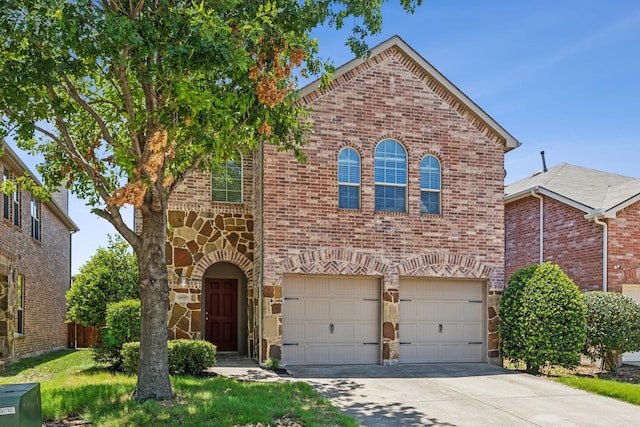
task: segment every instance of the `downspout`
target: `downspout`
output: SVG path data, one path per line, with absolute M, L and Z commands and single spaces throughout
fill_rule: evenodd
M 540 200 L 539 207 L 539 250 L 539 265 L 543 264 L 544 260 L 544 201 L 542 196 L 537 193 L 535 188 L 531 192 L 532 196 Z
M 607 223 L 600 220 L 599 216 L 593 216 L 594 223 L 595 223 L 603 227 L 603 251 L 602 249 L 603 255 L 603 281 L 602 288 L 603 292 L 607 292 L 608 288 L 608 269 L 607 265 L 608 255 L 608 228 Z
M 260 276 L 257 284 L 258 288 L 258 296 L 259 300 L 258 307 L 259 315 L 258 326 L 258 362 L 261 366 L 263 362 L 262 342 L 263 340 L 263 303 L 264 261 L 264 255 L 265 251 L 264 244 L 264 165 L 264 149 L 263 142 L 261 142 L 259 147 L 260 165 L 260 198 L 261 196 L 260 205 L 261 209 L 259 213 L 261 220 L 260 235 L 259 235 L 261 251 L 260 258 Z M 254 200 L 254 207 L 255 205 L 255 198 Z

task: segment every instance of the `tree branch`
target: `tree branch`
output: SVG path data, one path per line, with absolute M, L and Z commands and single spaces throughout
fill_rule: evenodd
M 140 246 L 140 238 L 124 221 L 120 213 L 120 209 L 115 205 L 108 205 L 108 210 L 96 208 L 92 209 L 91 212 L 111 223 L 122 236 L 127 240 L 134 250 Z
M 139 161 L 142 157 L 142 151 L 140 138 L 135 129 L 136 118 L 136 114 L 133 101 L 133 97 L 128 82 L 125 69 L 121 66 L 115 66 L 114 69 L 115 74 L 120 84 L 120 88 L 122 89 L 122 96 L 128 118 L 127 125 L 129 132 L 129 134 L 133 144 L 133 149 L 135 153 L 135 156 Z M 123 53 L 123 57 L 127 55 L 128 48 L 127 47 Z
M 117 144 L 113 139 L 109 130 L 99 114 L 80 96 L 75 86 L 65 74 L 63 77 L 65 84 L 63 86 L 67 92 L 78 104 L 82 108 L 88 113 L 89 113 L 96 123 L 102 132 L 102 136 L 105 140 L 105 141 L 115 147 Z

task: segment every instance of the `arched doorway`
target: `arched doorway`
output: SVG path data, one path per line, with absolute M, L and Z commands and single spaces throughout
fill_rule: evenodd
M 230 262 L 218 262 L 209 267 L 203 276 L 203 307 L 204 321 L 202 325 L 202 335 L 204 339 L 216 345 L 218 352 L 231 352 L 246 356 L 248 347 L 247 278 L 240 268 Z

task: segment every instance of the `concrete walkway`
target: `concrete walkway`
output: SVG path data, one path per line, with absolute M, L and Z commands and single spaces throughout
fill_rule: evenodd
M 357 418 L 361 425 L 371 427 L 404 426 L 485 426 L 489 427 L 538 426 L 577 426 L 640 426 L 640 407 L 564 386 L 547 379 L 510 371 L 487 364 L 429 364 L 424 365 L 306 367 L 286 367 L 290 376 L 278 375 L 255 366 L 239 367 L 216 367 L 212 369 L 219 374 L 245 380 L 274 381 L 298 380 L 307 382 L 328 398 L 338 407 Z

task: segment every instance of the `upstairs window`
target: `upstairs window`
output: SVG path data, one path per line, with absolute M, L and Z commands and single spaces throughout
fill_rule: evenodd
M 242 203 L 242 168 L 241 161 L 229 160 L 224 163 L 214 167 L 212 178 L 212 201 L 216 202 L 235 203 Z
M 2 193 L 3 203 L 3 218 L 8 219 L 10 219 L 10 208 L 11 206 L 10 197 L 8 194 Z M 5 182 L 9 180 L 9 173 L 7 169 L 8 168 L 3 168 L 3 173 L 2 178 L 3 182 Z
M 345 148 L 340 151 L 338 158 L 338 209 L 360 209 L 360 188 L 361 172 L 360 157 L 356 150 L 352 148 Z
M 40 206 L 40 202 L 32 196 L 31 199 L 31 237 L 39 241 L 41 240 L 41 227 Z
M 16 191 L 12 195 L 12 200 L 13 222 L 16 227 L 21 227 L 21 196 L 20 187 L 16 185 Z
M 403 146 L 395 140 L 388 139 L 380 142 L 376 148 L 375 153 L 374 165 L 375 171 L 375 211 L 400 212 L 406 212 L 407 208 L 406 200 L 407 180 L 407 155 Z
M 441 168 L 439 160 L 435 157 L 430 155 L 424 157 L 421 162 L 420 168 L 421 208 L 421 212 L 424 214 L 441 214 Z

